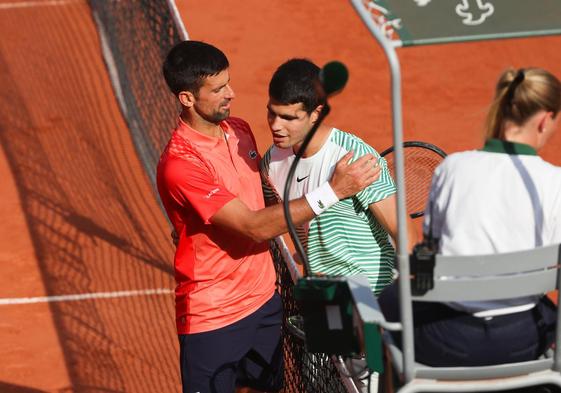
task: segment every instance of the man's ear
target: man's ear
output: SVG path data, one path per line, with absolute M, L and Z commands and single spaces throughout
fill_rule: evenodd
M 178 98 L 182 106 L 189 108 L 191 108 L 194 104 L 196 100 L 196 99 L 193 93 L 189 91 L 182 91 L 178 94 Z
M 310 115 L 310 117 L 313 125 L 318 120 L 319 116 L 320 113 L 323 108 L 323 105 L 318 105 L 312 112 Z

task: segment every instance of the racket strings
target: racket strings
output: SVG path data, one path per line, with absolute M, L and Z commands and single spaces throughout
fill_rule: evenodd
M 406 189 L 406 202 L 407 212 L 413 217 L 417 217 L 422 215 L 426 206 L 430 190 L 431 181 L 435 168 L 439 165 L 443 158 L 440 154 L 430 149 L 416 146 L 404 148 L 405 185 Z M 393 178 L 396 179 L 395 175 L 394 160 L 394 153 L 392 152 L 384 157 L 388 163 L 388 167 Z

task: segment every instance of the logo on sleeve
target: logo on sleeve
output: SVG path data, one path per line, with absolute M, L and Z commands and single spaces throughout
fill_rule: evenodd
M 250 150 L 248 154 L 251 159 L 254 160 L 257 156 L 257 152 L 254 150 Z
M 205 197 L 207 199 L 209 199 L 221 189 L 217 187 L 217 188 L 214 189 L 209 192 Z
M 307 175 L 307 176 L 301 178 L 297 176 L 297 179 L 296 179 L 298 183 L 304 180 L 310 176 L 311 175 Z

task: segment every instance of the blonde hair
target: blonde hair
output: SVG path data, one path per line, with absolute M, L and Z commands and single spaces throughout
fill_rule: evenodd
M 488 113 L 486 123 L 486 139 L 496 138 L 504 140 L 504 126 L 506 122 L 510 121 L 517 125 L 522 125 L 532 116 L 542 109 L 555 115 L 561 110 L 561 82 L 552 74 L 542 68 L 530 68 L 515 70 L 511 68 L 505 71 L 500 77 L 496 86 L 495 96 Z

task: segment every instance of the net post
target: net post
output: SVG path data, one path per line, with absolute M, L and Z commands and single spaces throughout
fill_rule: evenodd
M 177 5 L 175 0 L 166 0 L 174 23 L 178 31 L 179 36 L 181 40 L 186 41 L 184 40 L 189 40 L 189 36 L 185 26 L 181 18 L 178 10 Z

